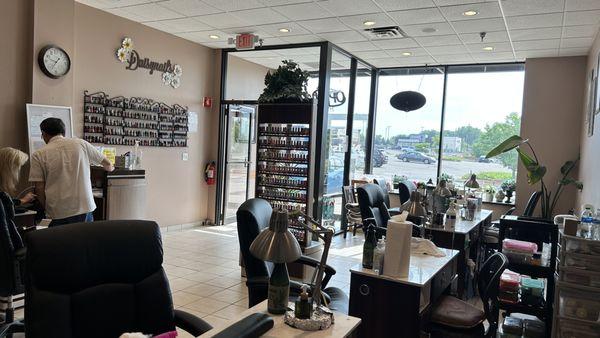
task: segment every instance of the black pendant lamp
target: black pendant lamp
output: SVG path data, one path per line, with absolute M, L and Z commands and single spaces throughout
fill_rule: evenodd
M 418 92 L 412 91 L 403 91 L 393 95 L 390 100 L 391 106 L 399 110 L 406 112 L 416 110 L 424 106 L 426 102 L 426 99 L 424 95 Z

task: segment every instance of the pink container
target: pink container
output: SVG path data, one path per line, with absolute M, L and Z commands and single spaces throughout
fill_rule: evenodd
M 512 251 L 516 251 L 526 253 L 530 253 L 532 254 L 537 252 L 537 244 L 530 242 L 523 241 L 512 239 L 505 239 L 503 242 L 503 249 L 507 249 Z
M 518 291 L 520 286 L 521 275 L 515 272 L 509 270 L 505 270 L 502 274 L 500 278 L 499 290 L 503 291 Z
M 172 332 L 168 332 L 158 335 L 157 335 L 152 338 L 176 338 L 178 336 L 177 331 L 170 331 Z

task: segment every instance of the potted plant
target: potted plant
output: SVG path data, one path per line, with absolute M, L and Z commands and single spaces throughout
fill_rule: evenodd
M 506 196 L 503 190 L 499 188 L 495 196 L 496 202 L 501 203 L 502 203 L 504 199 Z
M 301 69 L 298 64 L 290 60 L 282 60 L 283 65 L 279 66 L 276 70 L 268 72 L 265 77 L 264 83 L 266 86 L 258 99 L 259 103 L 298 103 L 309 102 L 311 98 L 307 91 L 307 84 L 309 76 L 308 72 Z
M 545 166 L 541 165 L 536 153 L 528 139 L 523 139 L 517 135 L 513 135 L 501 143 L 487 154 L 485 158 L 490 158 L 515 149 L 518 153 L 519 159 L 527 170 L 528 183 L 532 185 L 540 183 L 541 189 L 541 217 L 548 220 L 552 219 L 554 210 L 564 188 L 570 185 L 574 186 L 580 190 L 583 188 L 583 183 L 570 176 L 571 172 L 576 166 L 579 160 L 579 157 L 574 160 L 568 160 L 561 166 L 560 170 L 561 176 L 554 191 L 550 190 L 544 179 L 547 169 Z
M 490 202 L 493 201 L 494 197 L 494 195 L 496 191 L 494 187 L 490 185 L 487 185 L 484 187 L 482 199 L 486 202 Z
M 404 176 L 397 175 L 393 175 L 392 184 L 393 182 L 393 187 L 394 189 L 398 189 L 400 183 L 406 181 L 407 179 L 407 177 L 403 175 Z
M 507 179 L 501 184 L 501 188 L 505 193 L 506 199 L 507 197 L 506 203 L 511 203 L 511 199 L 516 188 L 516 183 L 514 179 Z

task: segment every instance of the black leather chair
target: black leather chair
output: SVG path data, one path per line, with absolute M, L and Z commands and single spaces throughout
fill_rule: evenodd
M 366 229 L 367 223 L 371 220 L 373 220 L 375 226 L 380 227 L 387 227 L 387 222 L 390 218 L 388 207 L 385 203 L 385 200 L 383 192 L 380 186 L 376 184 L 368 183 L 357 188 L 358 201 L 363 221 L 363 225 Z
M 7 299 L 6 308 L 4 315 L 3 323 L 0 327 L 0 337 L 11 337 L 13 333 L 24 332 L 25 329 L 23 321 L 15 320 L 13 302 L 21 299 L 16 299 L 15 296 L 22 294 L 25 289 L 23 282 L 24 272 L 25 249 L 21 238 L 14 223 L 14 207 L 11 198 L 4 192 L 0 192 L 0 297 Z
M 432 337 L 496 337 L 496 333 L 498 326 L 499 311 L 498 298 L 500 277 L 508 265 L 508 259 L 503 253 L 496 253 L 489 257 L 483 265 L 477 277 L 477 284 L 478 290 L 483 306 L 483 311 L 471 304 L 452 296 L 443 296 L 434 306 L 431 312 L 431 325 L 429 325 Z M 484 321 L 488 321 L 488 327 L 487 331 L 485 330 Z
M 263 261 L 253 256 L 249 250 L 251 244 L 259 233 L 259 232 L 268 227 L 272 211 L 271 205 L 265 200 L 258 198 L 246 200 L 239 208 L 236 213 L 237 221 L 238 237 L 240 245 L 240 250 L 244 264 L 247 278 L 246 284 L 249 292 L 249 308 L 267 299 L 268 293 L 268 281 L 273 269 L 273 263 Z M 336 272 L 333 268 L 327 265 L 322 283 L 322 289 L 330 304 L 330 308 L 343 313 L 348 313 L 348 298 L 341 289 L 333 287 L 326 287 L 328 282 Z M 321 263 L 313 258 L 302 255 L 295 263 L 303 264 L 315 268 Z M 297 297 L 300 293 L 302 284 L 291 280 L 290 283 L 290 297 Z
M 404 181 L 406 182 L 401 182 L 400 181 L 398 191 L 399 189 L 399 195 L 401 204 L 403 204 L 410 200 L 410 196 L 412 192 L 413 191 L 417 189 L 416 185 L 412 182 L 408 181 Z
M 174 310 L 168 280 L 162 267 L 163 257 L 162 242 L 159 227 L 154 221 L 108 221 L 89 223 L 77 223 L 31 232 L 26 235 L 27 248 L 26 309 L 26 337 L 31 338 L 96 338 L 117 337 L 125 332 L 141 332 L 154 335 L 175 330 L 177 326 L 195 336 L 212 329 L 210 325 L 197 317 L 179 310 Z
M 382 178 L 377 178 L 379 179 L 373 179 L 373 183 L 378 185 L 381 187 L 383 194 L 384 198 L 384 202 L 389 209 L 390 205 L 390 201 L 388 189 L 386 180 Z

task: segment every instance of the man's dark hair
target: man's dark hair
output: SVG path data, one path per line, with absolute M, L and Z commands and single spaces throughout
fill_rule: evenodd
M 65 133 L 65 125 L 63 121 L 61 119 L 51 117 L 53 118 L 48 118 L 42 121 L 40 125 L 40 130 L 50 136 L 63 135 L 64 137 Z

